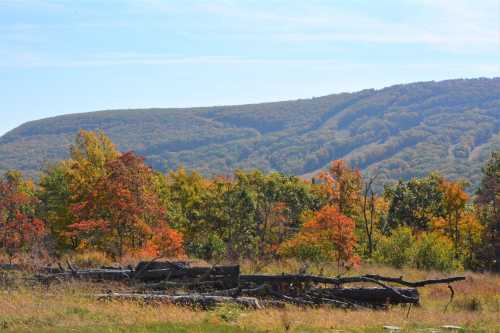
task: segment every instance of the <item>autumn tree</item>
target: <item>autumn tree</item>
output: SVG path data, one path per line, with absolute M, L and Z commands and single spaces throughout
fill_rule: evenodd
M 346 162 L 342 160 L 335 160 L 331 162 L 328 170 L 324 171 L 319 174 L 318 178 L 323 181 L 325 190 L 328 195 L 330 205 L 336 206 L 340 213 L 353 217 L 355 208 L 360 201 L 362 188 L 362 178 L 360 170 L 350 168 Z
M 60 252 L 66 249 L 75 249 L 79 244 L 76 238 L 69 236 L 68 230 L 69 226 L 77 221 L 77 217 L 73 214 L 71 207 L 85 201 L 94 190 L 97 184 L 107 173 L 106 164 L 116 159 L 120 154 L 109 138 L 102 132 L 94 132 L 81 130 L 77 135 L 74 142 L 70 147 L 70 158 L 49 166 L 42 174 L 39 184 L 40 188 L 37 195 L 41 202 L 40 209 L 40 214 L 45 220 L 50 221 L 49 227 L 52 235 L 55 239 Z
M 143 248 L 139 248 L 139 254 L 145 254 L 151 257 L 157 258 L 158 257 L 180 257 L 184 255 L 183 238 L 181 233 L 172 228 L 166 222 L 162 221 L 152 228 L 152 234 L 146 242 Z
M 359 262 L 359 257 L 353 252 L 356 244 L 355 229 L 355 224 L 352 219 L 340 213 L 337 207 L 326 206 L 314 214 L 314 217 L 303 225 L 297 236 L 283 244 L 280 249 L 280 254 L 298 256 L 317 256 L 323 259 L 333 259 L 337 264 L 338 271 L 351 267 Z
M 461 253 L 464 267 L 468 269 L 476 270 L 481 268 L 481 253 L 483 245 L 483 238 L 485 227 L 480 221 L 476 213 L 472 207 L 467 207 L 461 217 L 461 221 L 459 224 L 461 239 Z
M 6 173 L 0 180 L 0 250 L 7 254 L 10 260 L 17 255 L 22 253 L 26 253 L 34 249 L 40 242 L 45 230 L 43 221 L 36 217 L 36 209 L 38 202 L 34 194 L 34 184 L 30 181 L 25 181 L 20 173 L 16 171 L 12 171 Z
M 71 235 L 79 239 L 81 247 L 97 248 L 115 257 L 121 258 L 126 252 L 131 252 L 142 249 L 158 230 L 162 233 L 157 245 L 168 243 L 168 237 L 172 243 L 178 244 L 180 236 L 166 225 L 165 214 L 153 189 L 154 172 L 144 164 L 144 159 L 130 152 L 123 154 L 116 159 L 106 163 L 104 173 L 86 199 L 72 206 L 72 210 L 77 218 L 77 222 L 69 226 Z M 174 245 L 169 255 L 174 256 L 179 255 L 181 250 L 178 245 Z M 158 250 L 164 251 L 166 247 Z
M 440 184 L 440 189 L 443 194 L 443 206 L 444 216 L 447 225 L 446 228 L 447 233 L 454 245 L 455 256 L 458 257 L 460 254 L 461 234 L 461 230 L 460 226 L 461 222 L 467 223 L 472 221 L 468 220 L 462 219 L 469 196 L 464 190 L 465 184 L 462 182 L 450 181 L 445 179 L 441 179 Z

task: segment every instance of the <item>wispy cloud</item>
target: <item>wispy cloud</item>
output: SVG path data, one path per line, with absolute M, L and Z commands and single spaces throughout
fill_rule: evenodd
M 289 66 L 299 68 L 350 71 L 373 69 L 373 63 L 362 63 L 344 62 L 331 58 L 275 58 L 232 56 L 215 56 L 211 55 L 201 56 L 178 56 L 166 54 L 126 53 L 111 52 L 75 58 L 60 58 L 42 57 L 28 53 L 20 53 L 10 57 L 6 54 L 0 53 L 0 68 L 81 68 L 140 65 L 147 66 L 194 65 L 227 66 L 251 65 L 266 66 Z M 455 63 L 451 62 L 444 65 L 451 70 L 469 69 L 476 68 L 479 73 L 488 73 L 492 76 L 500 75 L 500 64 L 490 63 Z M 431 71 L 437 68 L 442 68 L 444 64 L 424 63 L 411 63 L 409 64 L 390 64 L 378 65 L 378 67 L 388 67 L 404 69 L 419 69 L 423 71 Z
M 362 10 L 362 6 L 339 6 L 340 2 L 311 0 L 307 2 L 277 1 L 264 6 L 243 2 L 216 0 L 208 2 L 192 1 L 128 0 L 119 5 L 130 17 L 152 17 L 146 21 L 141 21 L 158 37 L 165 33 L 182 33 L 188 36 L 198 36 L 200 40 L 213 38 L 234 40 L 251 43 L 264 41 L 284 43 L 288 45 L 301 45 L 306 50 L 325 44 L 376 44 L 381 47 L 392 45 L 403 48 L 408 45 L 421 46 L 446 52 L 451 57 L 456 54 L 473 55 L 500 54 L 500 9 L 498 0 L 403 0 L 387 10 L 399 10 L 406 18 L 397 20 L 390 15 L 375 15 Z M 86 15 L 77 15 L 74 20 L 21 23 L 0 26 L 0 53 L 3 49 L 0 67 L 75 67 L 141 64 L 145 65 L 188 64 L 242 64 L 247 63 L 319 64 L 331 66 L 343 66 L 338 61 L 326 59 L 297 58 L 243 57 L 241 52 L 236 51 L 233 56 L 193 56 L 194 52 L 184 52 L 180 48 L 178 53 L 190 55 L 185 57 L 175 54 L 131 53 L 132 47 L 110 43 L 109 50 L 118 50 L 122 52 L 105 53 L 107 45 L 101 45 L 99 54 L 86 50 L 83 45 L 73 58 L 47 52 L 44 43 L 54 48 L 65 40 L 50 41 L 49 37 L 57 36 L 70 26 L 79 28 L 78 33 L 98 34 L 100 30 L 122 34 L 125 28 L 135 25 L 133 20 L 126 16 L 116 18 L 110 15 L 103 17 L 91 12 L 100 10 L 99 6 L 85 8 Z M 71 17 L 72 1 L 22 0 L 4 0 L 0 6 L 36 7 L 65 12 Z M 173 23 L 154 13 L 172 14 L 177 20 Z M 411 15 L 410 10 L 417 8 L 419 15 Z M 155 45 L 150 45 L 146 51 L 155 51 Z M 39 49 L 32 45 L 43 45 Z M 265 50 L 257 51 L 264 55 Z
M 240 3 L 224 1 L 214 1 L 193 5 L 189 8 L 195 11 L 205 12 L 209 15 L 221 16 L 225 18 L 232 30 L 226 32 L 233 35 L 259 37 L 266 39 L 273 38 L 278 40 L 310 42 L 325 41 L 398 44 L 423 44 L 442 49 L 447 47 L 450 51 L 467 53 L 499 50 L 500 45 L 499 25 L 500 17 L 500 2 L 496 0 L 473 1 L 457 0 L 406 0 L 386 10 L 406 11 L 407 20 L 399 21 L 374 16 L 362 11 L 362 5 L 358 10 L 341 8 L 333 2 L 326 4 L 313 1 L 297 6 L 295 2 L 288 6 L 283 2 L 272 11 L 265 10 L 256 6 L 245 6 Z M 173 11 L 172 5 L 164 8 L 163 2 L 150 0 L 144 3 L 159 10 Z M 408 12 L 413 8 L 418 8 L 423 14 L 413 16 Z
M 334 1 L 314 1 L 300 2 L 278 1 L 262 6 L 254 3 L 217 0 L 206 2 L 194 1 L 128 0 L 116 6 L 122 9 L 120 13 L 135 17 L 136 15 L 167 14 L 186 20 L 187 24 L 168 28 L 182 30 L 188 33 L 204 35 L 208 33 L 266 40 L 272 39 L 287 42 L 339 42 L 393 44 L 420 44 L 453 52 L 475 53 L 498 51 L 500 47 L 500 0 L 403 0 L 391 6 L 385 4 L 387 12 L 394 11 L 405 17 L 405 20 L 394 20 L 391 16 L 375 15 L 364 10 L 362 6 L 346 6 Z M 76 15 L 70 24 L 91 29 L 124 27 L 133 25 L 133 20 L 111 16 L 100 17 L 98 5 L 83 11 L 86 15 Z M 68 1 L 24 0 L 4 0 L 0 6 L 12 6 L 62 11 L 72 17 L 72 2 Z M 14 39 L 22 35 L 28 39 L 29 31 L 3 28 L 2 36 Z M 168 26 L 169 22 L 158 17 L 146 23 L 152 27 Z M 419 15 L 413 15 L 412 10 L 419 10 Z

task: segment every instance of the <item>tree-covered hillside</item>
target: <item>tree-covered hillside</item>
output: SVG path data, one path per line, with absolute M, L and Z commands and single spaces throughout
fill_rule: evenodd
M 102 129 L 118 146 L 121 151 L 133 150 L 144 156 L 153 167 L 163 170 L 183 165 L 187 168 L 195 168 L 207 174 L 228 174 L 236 168 L 257 168 L 265 171 L 276 170 L 292 174 L 309 175 L 324 167 L 330 160 L 343 159 L 369 173 L 378 172 L 380 182 L 423 175 L 435 169 L 451 179 L 467 178 L 477 185 L 481 167 L 493 146 L 500 147 L 500 78 L 487 79 L 455 80 L 398 85 L 378 90 L 365 90 L 355 93 L 344 93 L 309 99 L 248 105 L 175 109 L 114 110 L 69 115 L 29 122 L 0 137 L 0 173 L 10 169 L 19 169 L 29 175 L 34 175 L 49 162 L 67 157 L 68 147 L 79 129 L 93 130 Z

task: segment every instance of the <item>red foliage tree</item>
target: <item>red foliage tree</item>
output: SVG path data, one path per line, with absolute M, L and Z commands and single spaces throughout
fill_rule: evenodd
M 35 217 L 35 212 L 37 200 L 33 193 L 33 186 L 31 182 L 25 182 L 19 172 L 8 172 L 0 181 L 0 248 L 8 255 L 10 260 L 18 254 L 29 251 L 35 247 L 41 239 L 45 232 L 44 223 L 39 219 Z
M 133 252 L 146 247 L 154 237 L 161 237 L 154 232 L 159 230 L 163 236 L 161 244 L 156 244 L 158 251 L 171 256 L 176 256 L 182 254 L 182 237 L 168 227 L 164 219 L 165 213 L 154 190 L 154 173 L 144 162 L 143 158 L 137 156 L 133 153 L 129 152 L 106 164 L 106 173 L 97 183 L 86 200 L 74 205 L 71 209 L 79 221 L 69 226 L 71 235 L 79 238 L 81 247 L 93 247 L 120 258 L 128 251 Z M 168 247 L 172 251 L 170 252 L 158 246 L 167 246 L 168 240 L 172 243 Z

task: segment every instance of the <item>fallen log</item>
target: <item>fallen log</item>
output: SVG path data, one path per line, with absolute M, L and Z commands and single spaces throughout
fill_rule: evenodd
M 190 266 L 189 262 L 185 261 L 141 261 L 136 265 L 135 270 L 137 272 L 144 270 L 167 269 L 180 269 L 189 268 Z
M 78 270 L 73 268 L 69 271 L 41 274 L 38 276 L 45 280 L 50 278 L 61 279 L 84 279 L 98 281 L 104 281 L 135 280 L 145 282 L 155 282 L 175 280 L 180 280 L 184 281 L 190 279 L 194 282 L 198 283 L 206 281 L 217 281 L 225 287 L 229 287 L 238 285 L 239 275 L 239 266 L 225 266 L 203 267 L 181 267 L 173 266 L 169 268 L 151 269 L 137 271 L 132 269 L 94 269 Z
M 68 279 L 85 279 L 93 281 L 126 281 L 128 285 L 133 285 L 135 290 L 128 294 L 106 294 L 101 296 L 116 299 L 142 299 L 146 301 L 162 300 L 176 304 L 200 305 L 206 307 L 228 301 L 238 299 L 244 302 L 247 298 L 264 300 L 272 302 L 288 303 L 306 306 L 314 306 L 322 304 L 345 308 L 360 308 L 364 307 L 383 308 L 392 304 L 419 304 L 419 294 L 417 288 L 435 284 L 449 284 L 466 279 L 461 276 L 410 282 L 400 278 L 370 275 L 339 277 L 328 277 L 312 275 L 294 275 L 290 274 L 272 275 L 255 274 L 251 275 L 240 275 L 240 266 L 190 267 L 188 262 L 161 262 L 152 261 L 139 263 L 135 268 L 130 267 L 126 269 L 110 267 L 97 269 L 77 269 L 68 262 L 69 271 L 46 271 L 45 275 L 39 274 L 40 281 L 48 281 Z M 344 284 L 363 283 L 362 287 L 343 288 Z M 378 286 L 370 288 L 363 286 L 368 283 Z M 145 292 L 145 294 L 138 294 L 134 291 Z
M 214 290 L 218 290 L 226 288 L 223 281 L 214 280 L 208 281 L 196 281 L 192 279 L 187 281 L 178 282 L 170 281 L 163 281 L 151 283 L 147 283 L 139 287 L 139 290 L 143 291 L 150 290 L 172 290 L 176 289 L 181 290 L 193 290 L 197 291 L 209 289 Z
M 242 282 L 249 282 L 257 284 L 276 284 L 289 283 L 287 284 L 296 283 L 301 283 L 310 282 L 314 283 L 335 284 L 339 284 L 338 279 L 326 277 L 310 275 L 295 275 L 283 274 L 281 275 L 240 275 L 239 279 Z
M 208 278 L 213 278 L 233 280 L 237 281 L 240 273 L 238 264 L 234 266 L 225 266 L 203 267 L 172 268 L 150 269 L 142 271 L 139 277 L 135 278 L 144 281 L 152 281 L 156 280 L 160 281 L 166 279 L 170 280 L 180 278 L 195 278 L 205 276 Z
M 195 294 L 179 295 L 168 295 L 148 294 L 126 293 L 111 293 L 107 294 L 98 294 L 93 296 L 100 300 L 132 300 L 148 302 L 155 302 L 166 303 L 189 306 L 200 306 L 204 308 L 210 308 L 220 304 L 234 304 L 249 308 L 257 309 L 261 309 L 262 307 L 257 298 L 251 297 L 231 297 Z
M 87 270 L 78 270 L 61 272 L 49 274 L 41 274 L 37 275 L 38 278 L 47 280 L 50 279 L 73 279 L 71 278 L 80 279 L 98 281 L 117 281 L 129 279 L 132 275 L 133 271 L 125 269 L 91 269 Z
M 407 303 L 414 304 L 419 302 L 419 294 L 416 288 L 393 288 L 400 294 L 406 296 L 406 298 L 402 298 L 395 294 L 390 290 L 383 288 L 319 288 L 309 291 L 309 293 L 316 296 L 329 298 L 339 300 L 344 300 L 353 303 L 374 305 L 395 304 L 403 304 Z

